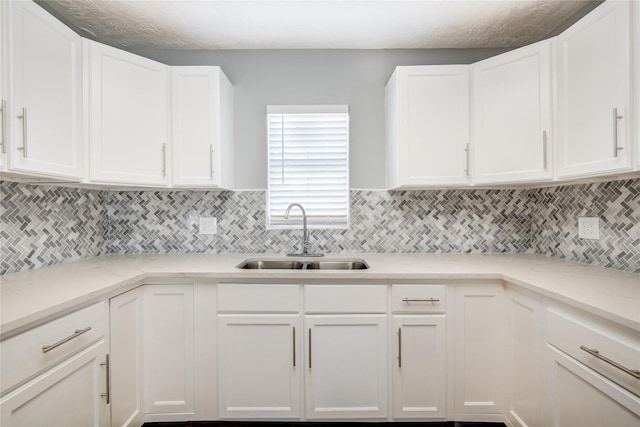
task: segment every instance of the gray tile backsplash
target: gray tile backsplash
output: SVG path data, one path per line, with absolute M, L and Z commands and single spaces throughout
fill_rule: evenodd
M 330 253 L 377 252 L 432 253 L 441 252 L 533 252 L 633 272 L 640 273 L 640 179 L 593 184 L 582 184 L 540 189 L 389 191 L 351 190 L 351 227 L 347 230 L 311 230 L 311 241 L 314 250 Z M 300 239 L 300 230 L 266 230 L 265 191 L 139 191 L 113 192 L 0 182 L 0 217 L 2 252 L 1 275 L 108 253 L 233 253 L 290 252 Z M 601 240 L 577 239 L 577 216 L 601 217 Z M 218 235 L 197 235 L 199 216 L 214 216 L 218 218 Z

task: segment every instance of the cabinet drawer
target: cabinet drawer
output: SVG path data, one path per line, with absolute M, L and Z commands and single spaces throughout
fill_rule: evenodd
M 260 284 L 220 284 L 218 287 L 218 311 L 223 312 L 300 312 L 300 291 L 298 285 L 282 285 L 276 284 L 272 285 Z
M 305 288 L 305 312 L 310 313 L 383 313 L 387 311 L 387 287 L 384 285 L 307 285 Z
M 404 284 L 402 285 L 392 285 L 391 308 L 393 312 L 422 313 L 440 313 L 445 311 L 446 285 L 424 285 Z
M 2 388 L 2 392 L 6 391 L 44 371 L 103 338 L 106 330 L 106 309 L 104 301 L 74 312 L 0 342 Z
M 589 353 L 589 349 L 597 354 L 631 370 L 640 370 L 640 333 L 634 331 L 632 336 L 623 336 L 615 331 L 611 331 L 605 326 L 563 313 L 548 310 L 548 342 L 602 375 L 640 397 L 640 379 L 636 378 L 595 355 Z

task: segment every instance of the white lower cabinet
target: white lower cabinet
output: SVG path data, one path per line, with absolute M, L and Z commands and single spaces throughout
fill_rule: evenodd
M 105 365 L 106 345 L 104 341 L 100 341 L 38 377 L 1 400 L 1 425 L 7 427 L 37 427 L 41 426 L 58 427 L 105 427 L 109 425 L 108 408 L 105 398 L 102 394 L 107 392 L 106 375 L 107 369 Z
M 508 410 L 506 414 L 509 420 L 516 426 L 544 426 L 543 397 L 544 393 L 544 349 L 542 304 L 539 300 L 511 289 L 507 289 L 506 296 L 506 308 L 508 319 L 507 343 L 506 380 L 509 387 L 507 402 Z
M 220 407 L 219 417 L 224 419 L 243 418 L 284 419 L 301 417 L 302 373 L 304 365 L 301 349 L 300 315 L 219 315 L 218 320 Z
M 2 368 L 2 396 L 0 400 L 0 424 L 4 427 L 105 427 L 109 425 L 109 391 L 108 380 L 109 372 L 107 348 L 105 337 L 106 308 L 104 303 L 98 303 L 61 317 L 2 341 L 0 345 Z
M 451 335 L 453 341 L 453 389 L 454 398 L 453 418 L 464 420 L 471 414 L 479 420 L 491 420 L 497 416 L 502 417 L 504 410 L 505 320 L 504 309 L 504 291 L 502 283 L 487 283 L 485 284 L 466 284 L 454 285 L 454 299 L 453 328 Z
M 194 355 L 194 285 L 153 285 L 145 287 L 144 304 L 144 406 L 146 414 L 195 414 Z
M 395 334 L 393 368 L 393 419 L 411 419 L 444 418 L 446 414 L 446 342 L 445 319 L 444 315 L 436 316 L 393 316 L 393 337 Z
M 142 286 L 110 299 L 110 351 L 111 373 L 111 424 L 114 427 L 142 426 L 144 413 L 143 405 L 144 357 L 143 347 L 144 339 L 144 288 Z
M 547 398 L 548 410 L 545 426 L 561 427 L 565 426 L 596 427 L 608 426 L 623 427 L 637 427 L 640 423 L 640 398 L 629 393 L 552 346 L 547 347 L 547 373 L 548 379 Z
M 306 415 L 308 419 L 348 419 L 385 418 L 387 414 L 387 322 L 386 315 L 332 315 L 328 316 L 305 316 L 305 327 L 307 351 L 306 364 Z

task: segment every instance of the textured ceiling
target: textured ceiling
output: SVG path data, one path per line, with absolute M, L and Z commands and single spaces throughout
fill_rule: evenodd
M 537 41 L 543 38 L 587 3 L 587 0 L 446 0 L 408 1 L 352 0 L 298 0 L 294 1 L 268 0 L 257 1 L 233 0 L 194 1 L 190 0 L 48 0 L 44 2 L 83 35 L 117 47 L 132 49 L 306 49 L 322 48 L 343 49 L 517 47 Z

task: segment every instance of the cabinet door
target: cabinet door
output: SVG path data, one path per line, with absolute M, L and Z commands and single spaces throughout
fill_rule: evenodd
M 302 393 L 301 372 L 304 368 L 304 362 L 301 351 L 299 316 L 245 315 L 219 315 L 219 407 L 221 418 L 301 418 L 300 399 Z
M 8 27 L 7 14 L 8 2 L 2 2 L 0 5 L 0 28 L 0 171 L 6 171 L 6 152 L 8 144 L 8 129 L 7 125 L 8 111 L 7 112 L 8 76 L 8 36 L 5 29 Z
M 562 177 L 592 175 L 629 169 L 631 156 L 630 61 L 630 26 L 629 1 L 609 1 L 604 3 L 559 36 L 557 40 L 558 133 L 557 138 L 558 175 Z
M 547 351 L 547 366 L 548 378 L 547 401 L 549 409 L 545 425 L 561 427 L 566 426 L 595 427 L 607 426 L 626 427 L 637 427 L 640 423 L 640 398 L 628 392 L 597 374 L 593 371 L 549 345 Z
M 184 66 L 186 67 L 171 67 L 172 97 L 172 136 L 173 158 L 173 184 L 177 186 L 198 187 L 222 187 L 229 188 L 232 184 L 229 178 L 233 173 L 233 159 L 228 157 L 232 150 L 233 122 L 233 113 L 232 86 L 219 67 Z
M 111 423 L 113 427 L 142 425 L 144 412 L 143 407 L 143 341 L 143 324 L 144 308 L 143 301 L 144 291 L 142 286 L 113 298 L 110 301 L 110 352 L 111 374 Z
M 469 82 L 468 65 L 455 65 L 453 66 L 423 66 L 397 67 L 386 89 L 388 184 L 389 188 L 404 187 L 413 187 L 468 183 L 468 179 L 469 107 Z
M 446 414 L 445 408 L 446 396 L 446 365 L 445 316 L 394 316 L 393 321 L 394 340 L 393 381 L 393 418 L 399 419 L 424 418 L 444 418 Z
M 458 285 L 455 290 L 453 329 L 454 343 L 454 411 L 458 414 L 499 414 L 503 412 L 504 352 L 504 330 L 505 320 L 502 284 L 479 284 L 477 285 Z
M 9 427 L 29 427 L 40 426 L 63 427 L 105 427 L 109 425 L 108 408 L 106 401 L 106 346 L 104 341 L 100 341 L 34 379 L 22 387 L 0 399 L 1 425 Z
M 637 53 L 640 52 L 640 3 L 636 2 L 631 2 L 632 12 L 633 17 L 632 22 L 633 37 L 632 42 L 632 49 L 634 61 L 633 70 L 634 81 L 633 82 L 634 86 L 635 102 L 634 106 L 635 112 L 634 134 L 636 147 L 636 169 L 640 169 L 640 54 Z
M 168 160 L 168 74 L 166 65 L 98 43 L 85 40 L 85 52 L 89 53 L 90 107 L 90 179 L 95 182 L 138 184 L 166 184 Z
M 156 285 L 145 287 L 144 304 L 144 350 L 145 414 L 165 414 L 178 413 L 182 415 L 193 414 L 195 410 L 194 397 L 194 312 L 193 285 Z
M 346 419 L 385 418 L 387 414 L 387 326 L 386 317 L 381 315 L 369 316 L 305 316 L 305 325 L 307 352 L 306 356 L 306 415 L 308 419 Z
M 474 167 L 474 180 L 479 183 L 495 183 L 543 180 L 552 178 L 550 150 L 551 134 L 551 84 L 550 41 L 544 41 L 476 63 L 471 66 L 474 85 L 473 107 L 474 115 L 473 149 Z
M 509 407 L 508 416 L 515 425 L 528 426 L 544 426 L 543 415 L 543 401 L 544 345 L 542 325 L 542 315 L 540 302 L 510 289 L 507 295 L 508 334 L 507 347 L 507 382 L 510 386 L 508 403 Z
M 11 169 L 15 171 L 79 179 L 83 177 L 82 122 L 82 84 L 81 37 L 33 2 L 16 2 L 8 2 L 10 8 L 9 23 L 10 28 L 9 55 L 11 93 L 10 91 L 11 142 L 10 155 Z

